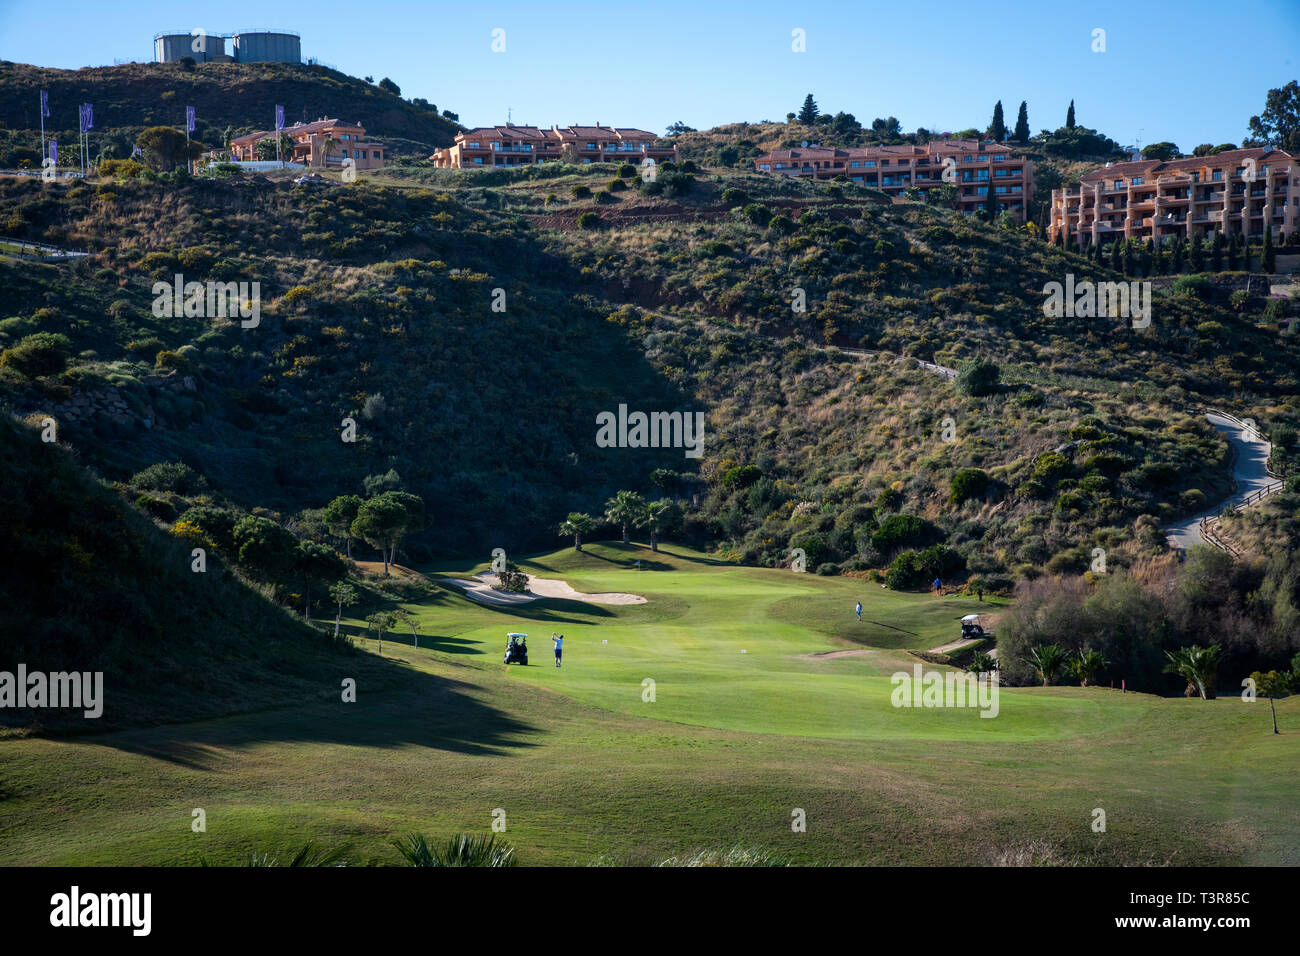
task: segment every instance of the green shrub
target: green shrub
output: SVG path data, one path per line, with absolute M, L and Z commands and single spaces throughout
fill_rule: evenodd
M 142 510 L 159 520 L 170 523 L 175 519 L 176 509 L 170 502 L 164 499 L 142 494 L 136 498 L 135 505 L 138 509 Z
M 932 523 L 916 515 L 900 514 L 891 516 L 882 522 L 878 530 L 872 535 L 871 544 L 880 554 L 887 554 L 906 546 L 922 546 L 933 542 L 941 537 L 941 533 Z
M 29 378 L 45 377 L 61 373 L 66 367 L 71 344 L 67 337 L 59 333 L 38 332 L 23 337 L 18 344 L 0 353 L 0 366 L 10 367 Z
M 956 388 L 963 394 L 974 397 L 986 396 L 997 391 L 999 386 L 1000 370 L 996 364 L 976 360 L 966 363 L 959 372 L 956 379 Z
M 749 200 L 748 194 L 743 190 L 736 188 L 726 188 L 721 195 L 721 200 L 723 204 L 729 207 L 743 206 L 747 204 Z
M 917 587 L 925 581 L 926 572 L 919 562 L 917 552 L 908 550 L 899 554 L 890 564 L 885 573 L 885 583 L 891 590 L 902 590 Z
M 772 212 L 766 205 L 752 203 L 745 206 L 742 211 L 744 217 L 757 226 L 761 228 L 766 228 L 770 223 L 773 216 Z
M 603 221 L 597 213 L 591 212 L 587 212 L 580 215 L 577 220 L 577 224 L 581 229 L 593 230 L 599 228 Z
M 134 487 L 146 490 L 171 492 L 182 495 L 198 494 L 207 488 L 206 479 L 183 462 L 158 462 L 137 473 L 130 479 L 129 484 Z
M 579 199 L 591 197 L 591 190 L 587 185 L 581 184 L 571 186 L 570 191 L 573 197 Z
M 967 500 L 982 496 L 989 487 L 989 475 L 981 469 L 973 468 L 960 469 L 954 476 L 951 483 L 952 489 L 949 499 L 950 504 L 959 504 Z

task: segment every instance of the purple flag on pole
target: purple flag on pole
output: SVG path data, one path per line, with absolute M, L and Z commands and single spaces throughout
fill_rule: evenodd
M 51 167 L 57 167 L 58 149 L 57 140 L 51 139 L 48 144 L 49 158 Z
M 194 106 L 186 106 L 187 122 L 187 129 L 190 133 L 195 131 L 195 123 L 196 115 Z
M 93 128 L 93 104 L 87 103 L 85 106 L 87 120 L 86 121 L 86 129 L 89 130 Z
M 49 119 L 50 115 L 48 96 L 48 91 L 42 90 L 40 93 L 41 117 Z
M 284 109 L 283 105 L 276 105 L 276 130 L 282 130 L 284 127 Z

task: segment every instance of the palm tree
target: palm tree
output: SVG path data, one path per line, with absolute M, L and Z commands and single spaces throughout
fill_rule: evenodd
M 1108 663 L 1100 652 L 1095 650 L 1080 650 L 1075 657 L 1069 660 L 1068 669 L 1071 676 L 1079 680 L 1081 686 L 1086 687 L 1095 679 L 1097 675 Z
M 573 536 L 575 552 L 582 552 L 582 539 L 584 535 L 588 535 L 594 530 L 595 520 L 589 515 L 585 513 L 574 512 L 569 514 L 567 519 L 559 526 L 559 534 L 563 536 Z
M 1065 655 L 1057 644 L 1036 645 L 1022 661 L 1032 667 L 1044 686 L 1050 686 L 1057 677 L 1065 662 Z
M 1216 644 L 1206 648 L 1194 645 L 1165 653 L 1170 663 L 1165 667 L 1165 672 L 1178 674 L 1188 682 L 1187 697 L 1195 690 L 1203 700 L 1215 699 L 1214 679 L 1222 657 L 1222 647 Z
M 332 136 L 325 139 L 322 145 L 323 166 L 328 166 L 328 161 L 331 154 L 340 144 L 340 141 Z
M 638 494 L 631 491 L 624 490 L 618 492 L 606 502 L 605 520 L 622 526 L 622 540 L 625 545 L 629 543 L 629 529 L 632 524 L 638 523 L 645 508 L 644 499 Z
M 972 661 L 964 670 L 977 675 L 988 675 L 991 682 L 993 672 L 999 668 L 997 659 L 982 651 L 976 651 L 973 656 Z
M 511 867 L 516 865 L 513 846 L 503 841 L 498 843 L 495 835 L 475 835 L 461 834 L 452 838 L 442 847 L 432 846 L 423 834 L 414 834 L 392 842 L 409 865 L 420 867 Z
M 652 552 L 657 552 L 657 545 L 658 535 L 664 531 L 670 526 L 673 516 L 673 503 L 665 498 L 645 505 L 638 525 L 648 528 L 650 535 L 650 544 Z

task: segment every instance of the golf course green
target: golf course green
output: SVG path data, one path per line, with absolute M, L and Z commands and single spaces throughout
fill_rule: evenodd
M 647 603 L 611 605 L 550 597 L 516 605 L 482 606 L 448 583 L 427 600 L 402 606 L 418 619 L 419 649 L 405 627 L 384 639 L 381 686 L 358 682 L 356 702 L 318 703 L 193 723 L 59 739 L 22 737 L 0 740 L 0 864 L 243 864 L 258 853 L 288 856 L 306 841 L 347 848 L 354 863 L 398 863 L 391 839 L 409 833 L 485 832 L 501 818 L 523 864 L 651 863 L 704 850 L 757 848 L 794 863 L 891 864 L 1081 863 L 1102 865 L 1300 863 L 1300 824 L 1293 788 L 1300 762 L 1300 710 L 1295 697 L 1276 702 L 1282 735 L 1272 735 L 1267 701 L 1165 699 L 1104 688 L 1000 688 L 996 718 L 983 718 L 976 707 L 894 707 L 890 676 L 918 663 L 907 653 L 955 641 L 961 614 L 998 610 L 988 601 L 889 591 L 864 580 L 739 567 L 684 548 L 600 543 L 515 561 L 530 574 L 563 580 L 582 593 L 623 592 L 645 596 Z M 529 634 L 530 666 L 502 665 L 507 631 Z M 486 563 L 417 569 L 434 582 L 486 570 Z M 564 634 L 563 667 L 553 664 L 551 632 Z M 360 654 L 379 654 L 375 640 L 358 636 Z

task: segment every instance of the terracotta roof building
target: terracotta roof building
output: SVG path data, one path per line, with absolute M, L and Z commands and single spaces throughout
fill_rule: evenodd
M 919 145 L 836 148 L 813 145 L 773 151 L 754 159 L 755 170 L 790 177 L 829 180 L 843 175 L 848 181 L 874 187 L 896 197 L 913 186 L 923 192 L 948 184 L 956 188 L 958 208 L 967 213 L 986 206 L 989 188 L 993 189 L 999 210 L 1010 210 L 1023 220 L 1033 189 L 1032 162 L 1014 154 L 1007 144 L 971 139 L 942 139 Z
M 281 158 L 311 167 L 341 167 L 345 159 L 351 159 L 358 170 L 383 168 L 386 147 L 379 143 L 368 141 L 365 129 L 359 124 L 346 123 L 337 119 L 322 119 L 308 123 L 297 123 L 283 129 L 293 142 L 292 154 Z M 259 131 L 233 139 L 231 143 L 232 160 L 240 161 L 256 160 L 256 143 L 276 137 L 274 131 Z M 326 144 L 333 139 L 327 154 Z
M 436 151 L 430 158 L 436 166 L 444 168 L 473 168 L 527 165 L 560 160 L 568 146 L 571 158 L 583 163 L 600 162 L 641 163 L 649 159 L 656 163 L 677 160 L 676 146 L 656 146 L 656 136 L 644 130 L 603 126 L 598 123 L 593 126 L 553 126 L 548 129 L 510 124 L 477 128 L 458 134 L 452 146 Z
M 1064 231 L 1068 241 L 1081 246 L 1123 238 L 1151 238 L 1155 236 L 1200 236 L 1218 231 L 1261 236 L 1267 223 L 1276 237 L 1293 234 L 1300 225 L 1300 162 L 1282 150 L 1263 147 L 1231 150 L 1208 156 L 1166 161 L 1148 160 L 1110 164 L 1082 176 L 1078 186 L 1054 190 L 1047 236 L 1051 241 Z

